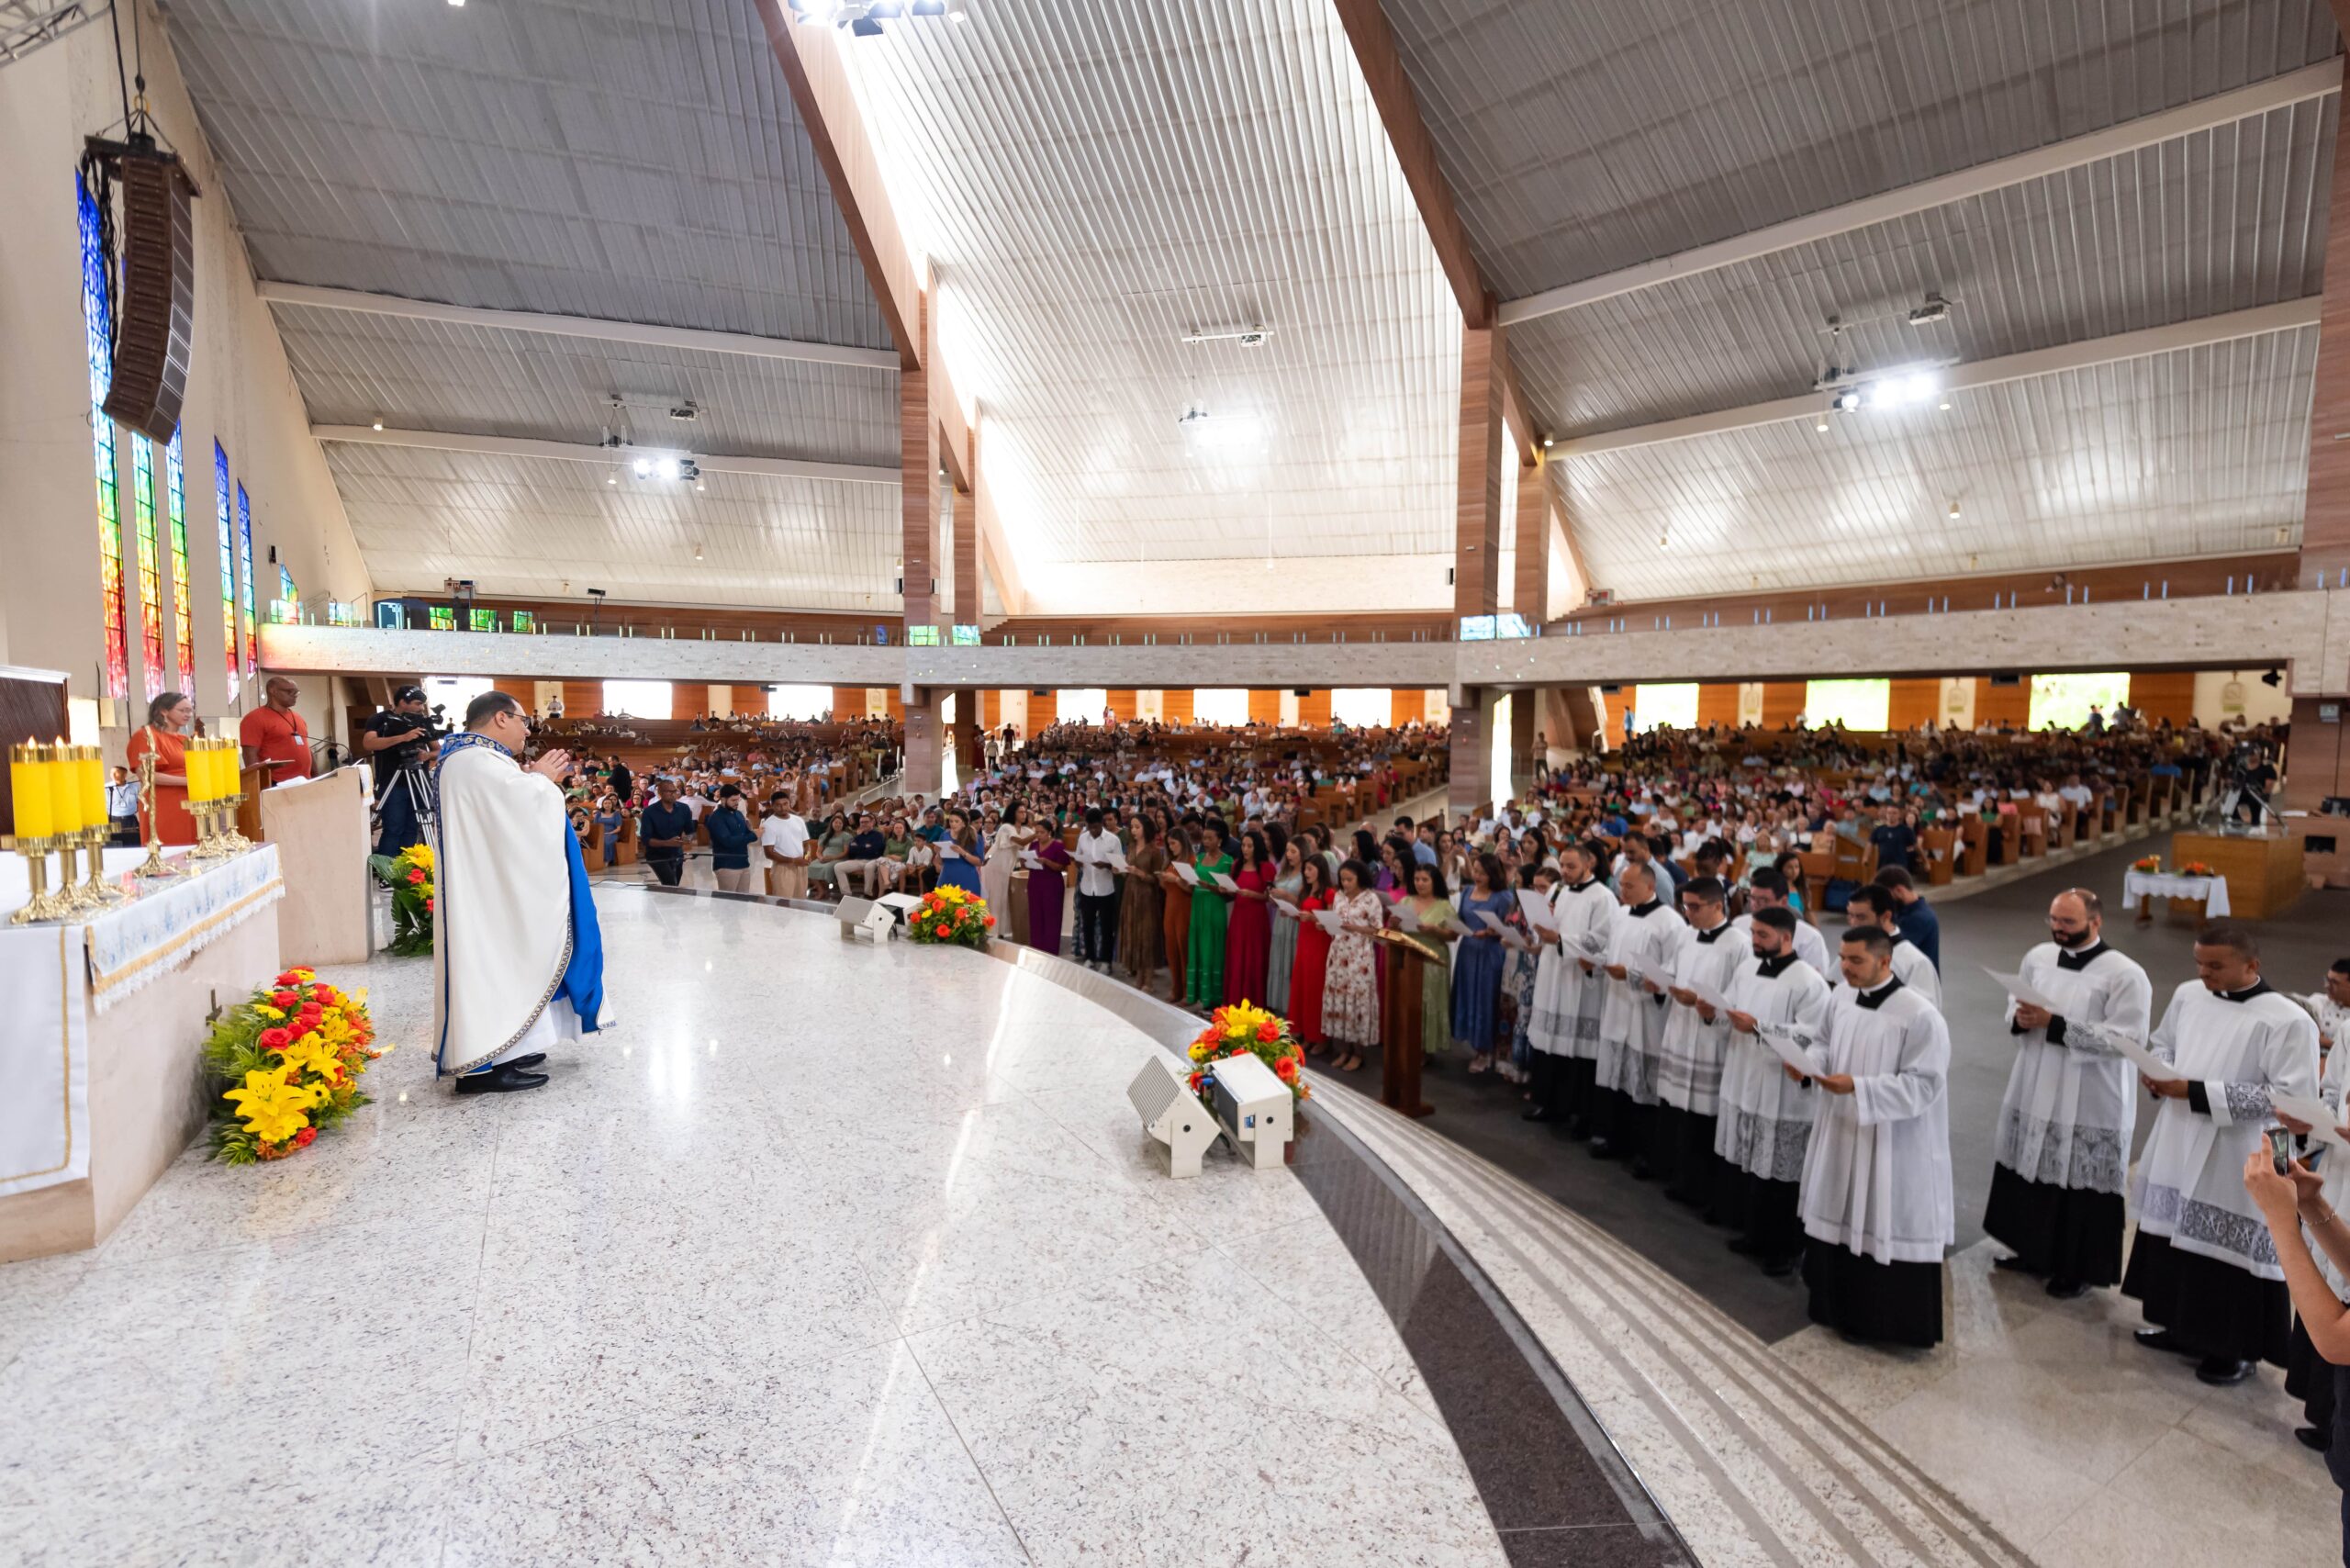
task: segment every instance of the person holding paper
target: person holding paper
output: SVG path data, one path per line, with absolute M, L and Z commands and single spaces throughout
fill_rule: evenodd
M 979 878 L 985 857 L 979 837 L 968 816 L 957 809 L 946 813 L 946 835 L 936 844 L 940 863 L 940 884 L 958 887 L 968 892 L 984 896 Z
M 1134 820 L 1133 847 L 1128 851 L 1129 874 L 1125 878 L 1120 931 L 1116 942 L 1117 960 L 1134 985 L 1146 990 L 1163 959 L 1165 912 L 1159 877 L 1169 864 L 1163 831 L 1156 812 L 1137 813 Z
M 1119 892 L 1113 862 L 1124 859 L 1124 848 L 1114 831 L 1105 825 L 1103 809 L 1095 805 L 1085 810 L 1085 828 L 1080 833 L 1074 857 L 1077 864 L 1078 957 L 1081 964 L 1109 973 L 1118 935 Z
M 1192 920 L 1188 945 L 1189 965 L 1185 993 L 1186 1003 L 1210 1010 L 1225 1004 L 1224 976 L 1230 900 L 1215 884 L 1216 876 L 1228 876 L 1234 861 L 1225 849 L 1223 822 L 1212 815 L 1202 824 L 1200 844 L 1191 863 L 1197 882 L 1192 892 Z
M 1363 861 L 1350 858 L 1340 868 L 1337 895 L 1331 907 L 1342 928 L 1331 940 L 1323 1008 L 1325 1031 L 1340 1051 L 1333 1065 L 1340 1071 L 1353 1072 L 1362 1066 L 1363 1051 L 1380 1041 L 1380 1025 L 1376 947 L 1370 935 L 1384 923 L 1384 905 L 1371 885 L 1371 874 Z
M 1532 1103 L 1523 1114 L 1528 1121 L 1561 1121 L 1571 1138 L 1587 1136 L 1602 1004 L 1607 982 L 1597 963 L 1612 938 L 1618 903 L 1596 875 L 1598 854 L 1588 842 L 1572 841 L 1559 852 L 1563 881 L 1551 896 L 1550 907 L 1557 937 L 1544 947 L 1538 969 L 1530 1042 L 1532 1046 Z
M 1446 888 L 1439 869 L 1431 863 L 1414 864 L 1411 892 L 1395 907 L 1399 918 L 1408 913 L 1406 925 L 1437 958 L 1420 968 L 1422 1043 L 1441 1046 L 1450 1039 L 1450 981 L 1452 948 L 1460 932 L 1458 914 Z
M 2058 894 L 2048 910 L 2049 940 L 2030 949 L 2015 980 L 2038 998 L 2037 1003 L 2010 995 L 2006 1016 L 2019 1048 L 2001 1106 L 1992 1183 L 1983 1222 L 1986 1232 L 2014 1250 L 1997 1266 L 2044 1279 L 2048 1294 L 2065 1300 L 2121 1281 L 2125 1222 L 2124 1183 L 2137 1112 L 2135 1070 L 2112 1042 L 2117 1035 L 2143 1045 L 2151 1021 L 2152 986 L 2142 967 L 2102 942 L 2101 902 L 2096 892 L 2076 889 Z
M 1305 1044 L 1308 1056 L 1323 1055 L 1326 1044 L 1322 1026 L 1331 936 L 1317 916 L 1333 909 L 1337 899 L 1326 861 L 1320 854 L 1308 852 L 1302 863 L 1302 887 L 1297 946 L 1292 972 L 1289 1018 L 1295 1036 Z
M 1505 925 L 1522 924 L 1515 895 L 1505 887 L 1502 864 L 1492 853 L 1482 853 L 1469 861 L 1469 883 L 1459 904 L 1464 933 L 1453 965 L 1449 1036 L 1471 1049 L 1470 1074 L 1483 1073 L 1492 1068 L 1499 1025 L 1499 1004 L 1503 974 L 1507 957 L 1501 931 L 1486 924 L 1485 915 Z
M 1265 1002 L 1272 935 L 1269 890 L 1274 876 L 1267 840 L 1260 831 L 1250 829 L 1240 834 L 1237 864 L 1229 879 L 1234 885 L 1227 931 L 1225 989 L 1225 1002 Z
M 2256 941 L 2245 926 L 2220 920 L 2199 930 L 2194 951 L 2199 978 L 2177 988 L 2145 1048 L 2177 1076 L 2157 1079 L 2142 1070 L 2141 1081 L 2158 1103 L 2154 1126 L 2139 1159 L 2132 1195 L 2140 1219 L 2121 1291 L 2139 1302 L 2150 1327 L 2137 1332 L 2141 1345 L 2198 1359 L 2197 1378 L 2214 1386 L 2241 1383 L 2265 1360 L 2285 1365 L 2289 1343 L 2288 1300 L 2276 1249 L 2240 1177 L 2244 1160 L 2261 1142 L 2277 1093 L 2315 1098 L 2319 1084 L 2317 1029 L 2308 1012 L 2263 980 Z
M 1188 982 L 1189 934 L 1192 915 L 1192 885 L 1180 875 L 1176 868 L 1188 865 L 1191 849 L 1189 835 L 1183 827 L 1169 827 L 1167 837 L 1168 868 L 1158 876 L 1162 894 L 1162 935 L 1169 974 L 1169 1002 L 1181 1004 Z
M 1785 1066 L 1785 1075 L 1810 1077 L 1821 1093 L 1802 1180 L 1801 1210 L 1807 1245 L 1803 1266 L 1811 1319 L 1855 1339 L 1930 1348 L 1942 1338 L 1942 1259 L 1954 1234 L 1946 1099 L 1951 1045 L 1940 1011 L 1892 971 L 1892 935 L 1865 923 L 1844 932 L 1839 960 L 1845 984 L 1832 992 L 1821 1036 L 1805 1042 L 1815 1070 L 1807 1075 Z
M 1067 870 L 1075 861 L 1056 830 L 1041 833 L 1024 858 L 1027 870 L 1028 944 L 1044 953 L 1059 956 L 1067 900 Z
M 1773 865 L 1751 869 L 1747 879 L 1749 912 L 1733 922 L 1742 929 L 1750 927 L 1754 914 L 1764 909 L 1784 908 L 1796 915 L 1795 951 L 1804 963 L 1811 966 L 1832 986 L 1840 976 L 1820 931 L 1796 910 L 1786 875 Z
M 1276 1014 L 1287 1015 L 1300 922 L 1295 908 L 1303 895 L 1304 848 L 1297 839 L 1291 839 L 1284 845 L 1269 894 L 1269 911 L 1271 916 L 1264 1005 Z
M 1863 886 L 1852 892 L 1846 907 L 1847 928 L 1872 926 L 1886 932 L 1893 943 L 1891 972 L 1939 1011 L 1942 1003 L 1939 972 L 1922 952 L 1901 934 L 1896 920 L 1897 910 L 1890 891 L 1875 886 Z
M 1662 1038 L 1657 1084 L 1658 1106 L 1652 1117 L 1648 1152 L 1651 1167 L 1667 1182 L 1667 1197 L 1695 1208 L 1712 1209 L 1724 1184 L 1717 1179 L 1714 1153 L 1729 1025 L 1715 999 L 1722 998 L 1741 961 L 1752 953 L 1751 939 L 1729 923 L 1727 888 L 1714 877 L 1694 877 L 1682 890 L 1680 902 L 1691 930 L 1677 957 L 1668 994 L 1673 1002 Z
M 1823 1037 L 1831 986 L 1798 952 L 1796 938 L 1807 927 L 1789 908 L 1775 906 L 1754 911 L 1748 928 L 1751 954 L 1742 958 L 1728 987 L 1729 1041 L 1727 1047 L 1716 1147 L 1730 1192 L 1727 1210 L 1742 1226 L 1729 1249 L 1758 1260 L 1767 1276 L 1783 1277 L 1795 1271 L 1803 1250 L 1800 1185 L 1819 1094 L 1806 1076 L 1787 1073 L 1761 1032 L 1767 1029 L 1812 1040 Z
M 1645 1178 L 1648 1122 L 1656 1100 L 1657 1066 L 1669 1001 L 1664 989 L 1688 930 L 1681 916 L 1656 896 L 1661 873 L 1652 861 L 1631 861 L 1617 872 L 1617 896 L 1622 907 L 1605 967 L 1608 982 L 1603 1003 L 1595 1073 L 1591 1153 L 1599 1159 L 1630 1157 L 1634 1175 Z

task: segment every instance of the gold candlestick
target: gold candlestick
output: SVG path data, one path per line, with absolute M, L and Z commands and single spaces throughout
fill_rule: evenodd
M 107 826 L 98 826 L 85 831 L 89 865 L 88 878 L 81 890 L 92 904 L 100 905 L 121 900 L 126 896 L 121 889 L 106 881 L 104 870 L 103 851 L 110 832 Z
M 85 908 L 85 902 L 77 884 L 75 856 L 80 837 L 80 829 L 52 834 L 49 842 L 60 858 L 59 890 L 53 896 L 62 913 Z
M 162 857 L 155 795 L 155 756 L 151 746 L 140 759 L 140 790 L 137 814 L 144 813 L 148 857 L 133 874 L 141 879 L 161 879 L 182 875 L 181 870 L 164 861 Z
M 59 896 L 47 890 L 47 856 L 52 842 L 47 838 L 29 839 L 19 837 L 17 841 L 17 852 L 26 861 L 31 895 L 28 902 L 9 916 L 12 926 L 62 919 L 70 912 L 69 907 Z

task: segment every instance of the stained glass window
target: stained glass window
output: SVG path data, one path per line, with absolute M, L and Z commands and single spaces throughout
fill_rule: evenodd
M 146 437 L 134 432 L 130 436 L 133 458 L 133 509 L 140 620 L 144 695 L 151 700 L 162 693 L 164 689 L 162 612 L 152 442 Z
M 175 431 L 165 451 L 165 499 L 169 546 L 173 570 L 173 688 L 185 693 L 193 693 L 195 676 L 192 623 L 192 586 L 187 536 L 182 432 Z
M 510 620 L 511 628 L 515 633 L 530 633 L 535 631 L 535 620 L 533 612 L 522 610 L 511 611 Z
M 453 631 L 455 627 L 455 612 L 453 607 L 432 606 L 428 609 L 429 627 L 434 631 Z
M 243 633 L 243 671 L 250 678 L 257 670 L 258 641 L 255 605 L 254 560 L 250 502 L 245 487 L 240 482 L 236 487 L 238 530 L 238 550 L 241 574 L 241 607 Z
M 86 351 L 90 370 L 91 410 L 100 549 L 103 628 L 106 644 L 106 689 L 107 697 L 121 698 L 129 694 L 127 628 L 115 428 L 102 409 L 110 386 L 110 343 L 107 265 L 99 239 L 99 212 L 90 194 L 77 178 Z
M 299 602 L 300 596 L 295 580 L 289 571 L 281 564 L 280 568 L 280 599 Z
M 476 632 L 496 632 L 498 628 L 498 617 L 495 610 L 477 608 L 469 609 L 468 622 L 470 630 Z
M 229 462 L 222 445 L 215 440 L 216 516 L 218 542 L 227 696 L 233 703 L 239 689 L 241 666 L 236 613 L 236 577 L 234 529 L 231 508 L 231 488 Z

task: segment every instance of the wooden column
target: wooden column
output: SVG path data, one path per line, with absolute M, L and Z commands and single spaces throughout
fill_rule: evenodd
M 2344 573 L 2350 571 L 2350 440 L 2338 439 L 2350 430 L 2350 116 L 2344 116 L 2337 133 L 2332 181 L 2329 243 L 2314 390 L 2300 586 L 2345 586 Z
M 939 457 L 936 423 L 930 406 L 928 372 L 917 366 L 900 371 L 902 592 L 903 625 L 935 624 L 937 605 L 932 587 L 937 575 L 936 531 L 938 515 L 935 485 Z M 917 310 L 926 312 L 926 297 L 918 297 Z
M 1488 717 L 1495 694 L 1487 689 L 1472 688 L 1462 690 L 1451 709 L 1449 726 L 1450 766 L 1447 797 L 1448 812 L 1455 824 L 1488 804 L 1491 769 L 1488 749 Z
M 1493 614 L 1497 607 L 1501 527 L 1501 466 L 1507 446 L 1504 425 L 1505 346 L 1499 328 L 1467 328 L 1463 330 L 1456 501 L 1455 614 L 1461 617 Z
M 1545 465 L 1539 447 L 1527 440 L 1516 450 L 1531 454 L 1531 461 L 1520 461 L 1516 480 L 1514 533 L 1515 554 L 1511 610 L 1538 629 L 1547 618 L 1551 513 Z M 1536 759 L 1535 735 L 1539 733 L 1555 742 L 1561 737 L 1545 724 L 1540 693 L 1530 690 L 1520 693 L 1511 711 L 1513 778 L 1530 778 Z

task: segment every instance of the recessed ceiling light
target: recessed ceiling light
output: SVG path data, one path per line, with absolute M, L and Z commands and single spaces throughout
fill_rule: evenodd
M 1939 404 L 1940 410 L 1944 411 L 1948 411 L 1952 407 L 1952 402 L 1948 398 L 1944 398 Z
M 376 431 L 381 431 L 386 428 L 383 420 L 379 417 L 372 421 L 372 429 Z
M 1949 504 L 1948 516 L 1954 520 L 1961 516 L 1961 505 L 1957 499 L 1953 498 Z
M 1830 429 L 1830 421 L 1823 416 L 1817 420 L 1815 430 L 1825 434 Z

